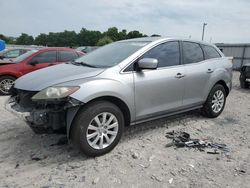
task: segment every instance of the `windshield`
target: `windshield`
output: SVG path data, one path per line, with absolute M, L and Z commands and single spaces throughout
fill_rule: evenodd
M 39 50 L 31 50 L 27 52 L 14 59 L 13 58 L 13 62 L 14 62 L 18 64 L 19 63 L 31 55 L 37 52 Z
M 141 48 L 149 43 L 150 42 L 142 42 L 128 41 L 126 42 L 120 42 L 112 43 L 96 50 L 79 58 L 74 61 L 77 62 L 82 62 L 86 64 L 88 64 L 94 67 L 111 67 L 118 64 L 125 59 L 137 51 Z

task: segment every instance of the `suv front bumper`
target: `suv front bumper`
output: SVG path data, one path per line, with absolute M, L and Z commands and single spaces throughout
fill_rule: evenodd
M 35 108 L 36 107 L 30 108 L 24 108 L 17 103 L 15 97 L 10 97 L 5 103 L 5 109 L 21 119 L 27 123 L 33 130 L 37 129 L 42 130 L 47 130 L 47 132 L 49 132 L 62 129 L 62 128 L 66 128 L 66 114 L 67 110 L 64 105 L 60 106 L 60 109 L 54 110 L 53 107 Z
M 5 106 L 5 109 L 10 112 L 14 115 L 25 121 L 27 121 L 27 118 L 30 117 L 30 112 L 26 111 L 23 109 L 16 103 L 14 98 L 12 97 L 11 97 L 7 99 L 4 106 Z

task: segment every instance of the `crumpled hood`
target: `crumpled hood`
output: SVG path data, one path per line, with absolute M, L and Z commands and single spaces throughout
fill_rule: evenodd
M 59 64 L 61 65 L 57 65 L 50 67 L 38 70 L 31 73 L 25 75 L 21 77 L 15 81 L 15 88 L 23 90 L 34 91 L 39 91 L 48 87 L 62 83 L 79 79 L 87 78 L 96 76 L 105 70 L 103 69 L 86 67 L 86 66 L 77 65 L 69 64 Z

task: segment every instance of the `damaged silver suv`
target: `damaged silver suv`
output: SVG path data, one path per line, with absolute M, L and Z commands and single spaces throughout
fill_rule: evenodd
M 22 77 L 17 80 L 11 90 L 11 95 L 6 104 L 6 108 L 10 111 L 23 118 L 36 133 L 42 130 L 51 130 L 55 131 L 63 129 L 67 131 L 68 139 L 84 153 L 90 156 L 97 156 L 111 151 L 118 143 L 122 135 L 124 127 L 135 124 L 199 108 L 206 117 L 215 118 L 223 111 L 227 97 L 231 89 L 232 71 L 232 62 L 227 58 L 213 45 L 201 42 L 172 38 L 159 38 L 153 37 L 128 40 L 112 43 L 94 51 L 72 62 L 54 66 L 33 72 Z

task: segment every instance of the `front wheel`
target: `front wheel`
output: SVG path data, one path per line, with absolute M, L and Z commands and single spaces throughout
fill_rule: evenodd
M 89 156 L 97 156 L 102 155 L 112 150 L 118 143 L 122 135 L 124 127 L 124 117 L 122 112 L 117 106 L 112 103 L 105 101 L 98 101 L 88 104 L 79 111 L 74 121 L 73 126 L 71 132 L 71 137 L 72 143 L 76 146 L 85 154 Z
M 0 79 L 0 95 L 9 95 L 9 91 L 13 84 L 16 79 L 17 78 L 15 78 L 11 76 L 1 76 Z
M 206 102 L 205 103 L 202 109 L 202 114 L 207 117 L 212 118 L 214 118 L 220 115 L 222 112 L 225 106 L 226 100 L 226 94 L 225 90 L 223 86 L 219 84 L 218 84 L 214 86 L 210 92 Z

